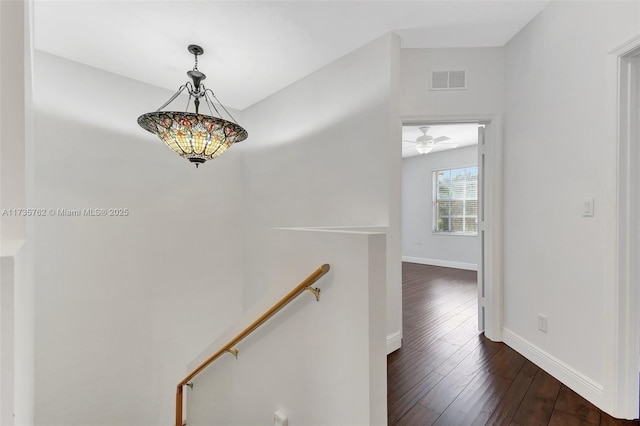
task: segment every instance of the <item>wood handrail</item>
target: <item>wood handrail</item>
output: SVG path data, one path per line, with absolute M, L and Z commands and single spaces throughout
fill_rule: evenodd
M 330 264 L 324 264 L 315 271 L 304 280 L 235 337 L 199 365 L 181 381 L 177 384 L 176 399 L 176 426 L 183 426 L 183 388 L 196 376 L 222 355 L 228 352 L 237 355 L 236 345 L 284 307 L 299 295 L 306 290 L 311 290 L 319 301 L 319 290 L 310 286 L 328 272 L 330 269 Z

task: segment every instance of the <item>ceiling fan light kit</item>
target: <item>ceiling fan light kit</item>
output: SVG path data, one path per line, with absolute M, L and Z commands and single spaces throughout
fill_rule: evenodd
M 446 136 L 442 136 L 435 138 L 427 133 L 431 126 L 422 126 L 418 128 L 423 134 L 417 138 L 415 142 L 415 149 L 421 154 L 427 154 L 431 152 L 435 147 L 438 143 L 451 139 Z
M 434 145 L 433 144 L 423 143 L 417 143 L 415 147 L 417 151 L 421 154 L 426 154 L 432 151 L 434 147 Z
M 204 53 L 203 48 L 197 45 L 189 45 L 187 50 L 195 56 L 194 68 L 186 73 L 192 81 L 180 86 L 174 95 L 155 111 L 141 115 L 137 121 L 142 128 L 156 135 L 171 149 L 179 155 L 187 159 L 197 167 L 206 161 L 222 155 L 232 144 L 245 140 L 248 136 L 247 131 L 239 125 L 230 113 L 219 101 L 211 89 L 206 88 L 202 81 L 206 79 L 206 75 L 198 70 L 198 56 Z M 185 111 L 161 111 L 186 90 L 189 96 Z M 201 114 L 199 110 L 201 101 L 205 102 L 211 115 Z M 187 111 L 193 97 L 195 113 Z M 215 103 L 225 112 L 229 119 L 224 119 Z

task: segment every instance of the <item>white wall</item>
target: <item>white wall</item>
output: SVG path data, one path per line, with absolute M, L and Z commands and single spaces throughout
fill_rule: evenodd
M 35 342 L 36 424 L 92 425 L 171 424 L 175 386 L 184 374 L 184 366 L 221 331 L 227 328 L 241 312 L 241 218 L 242 167 L 240 153 L 234 149 L 198 169 L 169 150 L 162 142 L 136 125 L 136 118 L 169 98 L 170 92 L 37 51 L 35 73 L 36 133 L 34 155 L 34 205 L 44 209 L 109 208 L 128 208 L 126 217 L 68 217 L 50 216 L 34 219 L 35 281 Z
M 250 135 L 246 144 L 241 146 L 244 154 L 245 192 L 245 249 L 246 259 L 244 295 L 245 307 L 250 307 L 266 292 L 260 275 L 268 268 L 264 246 L 269 228 L 298 226 L 329 227 L 378 226 L 388 227 L 387 238 L 388 336 L 397 346 L 400 342 L 401 324 L 400 228 L 399 205 L 401 162 L 400 144 L 401 134 L 397 117 L 398 93 L 393 89 L 397 83 L 399 59 L 399 38 L 389 33 L 310 75 L 244 111 L 242 120 Z
M 25 74 L 25 64 L 25 46 L 24 3 L 20 1 L 2 1 L 0 5 L 0 142 L 0 209 L 13 209 L 25 207 Z M 25 216 L 1 215 L 0 220 L 0 236 L 2 243 L 11 240 L 23 240 L 25 233 Z
M 386 401 L 385 234 L 377 233 L 298 229 L 271 231 L 268 256 L 272 269 L 262 280 L 271 290 L 257 311 L 264 311 L 322 264 L 329 263 L 332 269 L 314 285 L 322 290 L 319 303 L 311 293 L 302 294 L 235 348 L 239 350 L 238 360 L 226 354 L 193 380 L 194 390 L 187 389 L 188 425 L 247 425 L 272 424 L 274 411 L 279 410 L 286 414 L 291 425 L 386 425 Z M 203 358 L 229 341 L 235 333 L 228 333 L 211 350 L 204 353 Z M 258 316 L 258 312 L 248 312 L 239 325 L 246 326 Z
M 613 346 L 608 336 L 614 332 L 613 311 L 605 304 L 615 285 L 615 240 L 616 166 L 615 123 L 608 121 L 612 105 L 606 101 L 614 95 L 615 86 L 607 83 L 615 69 L 607 70 L 607 52 L 638 33 L 640 26 L 640 2 L 553 2 L 505 46 L 504 203 L 504 324 L 506 341 L 600 407 L 608 410 L 616 392 L 608 386 L 612 361 L 606 354 Z M 583 198 L 595 197 L 595 216 L 585 218 L 581 216 Z M 538 313 L 548 316 L 548 333 L 537 330 Z
M 478 157 L 478 146 L 471 146 L 462 148 L 438 152 L 432 154 L 409 157 L 403 159 L 402 179 L 402 255 L 404 261 L 434 265 L 476 270 L 479 256 L 479 245 L 477 236 L 433 234 L 433 171 L 445 168 L 463 167 L 477 165 Z
M 2 380 L 0 391 L 0 424 L 9 426 L 14 424 L 26 426 L 33 424 L 34 375 L 33 330 L 33 290 L 31 274 L 32 245 L 23 243 L 28 233 L 27 219 L 23 216 L 2 215 L 0 222 L 0 249 L 2 260 L 0 267 L 0 327 L 0 376 Z M 30 136 L 29 126 L 32 122 L 31 81 L 31 27 L 27 24 L 30 20 L 28 1 L 0 2 L 0 204 L 0 209 L 17 209 L 27 207 L 27 167 L 26 154 Z
M 442 116 L 461 116 L 494 115 L 502 113 L 503 75 L 503 48 L 445 48 L 441 49 L 401 49 L 401 90 L 400 113 L 403 118 L 436 118 Z M 467 90 L 439 91 L 429 91 L 430 70 L 466 70 Z

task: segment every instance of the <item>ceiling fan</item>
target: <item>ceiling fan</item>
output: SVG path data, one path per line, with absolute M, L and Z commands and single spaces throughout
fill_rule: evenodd
M 435 138 L 432 136 L 427 134 L 431 126 L 422 126 L 418 128 L 423 134 L 414 141 L 402 141 L 408 143 L 413 144 L 415 148 L 418 152 L 422 154 L 426 154 L 430 152 L 434 149 L 436 145 L 449 145 L 451 149 L 457 147 L 458 144 L 454 143 L 442 143 L 451 139 L 447 136 L 440 136 Z M 407 146 L 406 148 L 411 148 L 411 146 Z

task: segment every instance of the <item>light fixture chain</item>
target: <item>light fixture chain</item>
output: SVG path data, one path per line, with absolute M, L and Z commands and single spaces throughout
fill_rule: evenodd
M 222 118 L 222 116 L 218 110 L 215 106 L 215 104 L 211 101 L 207 95 L 207 90 L 204 91 L 205 95 L 204 97 L 207 104 L 213 116 L 213 111 L 214 110 L 219 118 Z M 212 110 L 212 108 L 213 106 L 213 110 Z
M 189 106 L 192 96 L 191 92 L 189 92 L 189 95 L 187 103 L 185 110 L 185 113 L 189 112 L 188 111 Z
M 231 114 L 226 108 L 217 98 L 211 89 L 207 89 L 207 91 L 211 93 L 212 96 L 217 102 L 224 110 L 227 114 L 232 120 L 235 124 L 238 124 L 234 117 Z
M 168 105 L 174 100 L 184 91 L 187 86 L 185 85 L 181 85 L 183 86 L 180 86 L 177 92 L 166 102 L 155 111 L 158 112 Z

